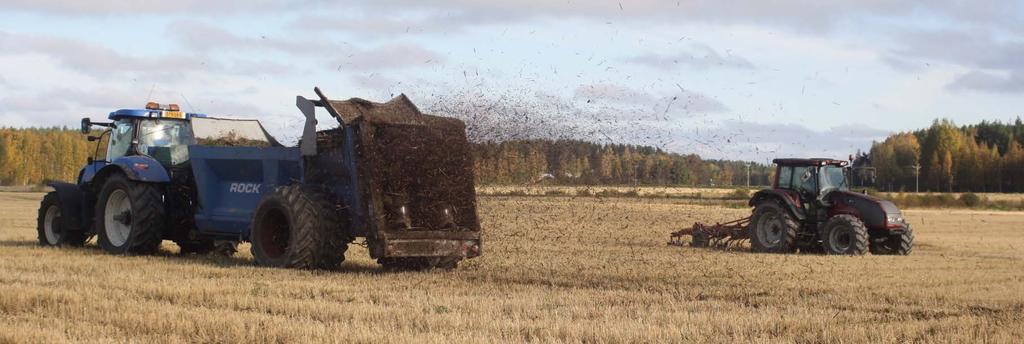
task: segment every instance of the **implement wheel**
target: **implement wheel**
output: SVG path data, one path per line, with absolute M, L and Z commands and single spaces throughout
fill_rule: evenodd
M 909 255 L 913 248 L 914 235 L 911 229 L 909 227 L 906 231 L 898 235 L 892 235 L 888 237 L 882 242 L 874 243 L 870 247 L 872 254 L 883 255 Z
M 276 188 L 261 200 L 256 210 L 249 239 L 252 243 L 251 250 L 257 264 L 263 266 L 308 269 L 336 269 L 342 262 L 350 238 L 347 233 L 347 227 L 342 219 L 341 212 L 326 196 L 319 192 L 301 185 L 290 185 Z
M 41 246 L 83 246 L 87 239 L 87 237 L 84 232 L 66 228 L 64 220 L 62 216 L 62 206 L 57 192 L 49 192 L 42 199 L 38 213 L 37 226 L 38 241 Z
M 862 255 L 869 251 L 869 237 L 867 229 L 862 221 L 856 217 L 844 214 L 834 216 L 827 221 L 823 229 L 824 236 L 822 236 L 823 246 L 828 254 L 837 255 Z
M 795 243 L 799 226 L 793 216 L 776 201 L 765 201 L 758 204 L 753 213 L 749 227 L 751 247 L 754 252 L 783 253 L 794 253 L 797 247 Z
M 103 186 L 98 198 L 95 217 L 100 246 L 110 254 L 151 254 L 159 248 L 167 221 L 160 188 L 156 184 L 129 181 L 122 175 L 114 175 L 109 178 Z

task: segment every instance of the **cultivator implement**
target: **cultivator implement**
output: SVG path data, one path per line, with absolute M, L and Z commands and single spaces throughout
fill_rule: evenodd
M 706 247 L 727 248 L 731 246 L 738 246 L 749 239 L 749 232 L 748 227 L 750 223 L 750 217 L 745 218 L 723 223 L 716 223 L 713 225 L 707 225 L 703 223 L 697 222 L 691 228 L 687 228 L 671 233 L 670 238 L 669 245 L 684 246 L 683 236 L 691 236 L 690 246 L 697 247 Z

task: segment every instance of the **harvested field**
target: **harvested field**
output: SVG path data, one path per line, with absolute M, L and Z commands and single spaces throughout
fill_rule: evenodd
M 935 210 L 906 211 L 918 235 L 913 256 L 840 257 L 809 255 L 768 255 L 665 246 L 669 232 L 697 221 L 725 220 L 746 215 L 747 210 L 689 203 L 685 200 L 640 198 L 480 197 L 480 213 L 484 230 L 484 256 L 465 263 L 455 272 L 383 273 L 361 247 L 352 246 L 341 272 L 311 272 L 253 267 L 247 244 L 235 258 L 178 256 L 174 244 L 166 243 L 160 256 L 118 257 L 107 255 L 93 245 L 78 249 L 51 249 L 36 247 L 34 226 L 40 193 L 0 193 L 0 342 L 126 341 L 139 342 L 290 342 L 302 341 L 415 342 L 539 341 L 556 342 L 1019 342 L 1024 334 L 1024 213 Z

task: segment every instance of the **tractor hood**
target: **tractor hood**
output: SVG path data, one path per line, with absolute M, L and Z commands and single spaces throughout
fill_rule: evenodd
M 885 229 L 890 222 L 903 222 L 902 216 L 900 211 L 893 202 L 883 199 L 861 193 L 846 191 L 834 191 L 829 193 L 828 198 L 834 206 L 832 211 L 833 215 L 838 213 L 849 214 L 860 217 L 869 228 L 878 229 Z M 889 221 L 889 219 L 899 219 L 899 221 Z

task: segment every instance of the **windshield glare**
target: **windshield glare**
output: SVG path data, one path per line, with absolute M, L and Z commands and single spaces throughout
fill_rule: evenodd
M 821 169 L 820 177 L 821 175 L 821 190 L 823 191 L 836 189 L 841 190 L 848 190 L 848 186 L 846 181 L 845 170 L 844 168 L 837 166 L 826 166 Z
M 170 147 L 174 146 L 194 144 L 195 140 L 188 122 L 176 120 L 146 120 L 140 122 L 139 145 L 146 147 Z

